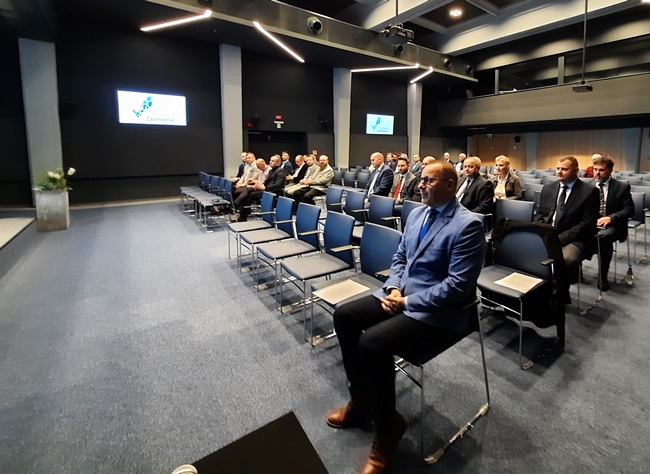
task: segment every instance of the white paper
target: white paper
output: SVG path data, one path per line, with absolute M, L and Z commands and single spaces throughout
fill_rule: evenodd
M 538 278 L 532 277 L 515 272 L 501 279 L 494 282 L 494 283 L 520 292 L 525 293 L 529 291 L 539 283 L 543 282 L 543 280 Z
M 343 281 L 314 292 L 314 295 L 320 298 L 330 304 L 335 305 L 341 301 L 369 290 L 369 288 L 350 279 Z

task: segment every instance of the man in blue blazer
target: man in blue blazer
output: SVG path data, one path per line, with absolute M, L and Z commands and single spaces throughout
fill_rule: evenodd
M 395 396 L 393 356 L 407 350 L 411 353 L 438 347 L 449 347 L 476 328 L 476 308 L 459 310 L 475 297 L 476 285 L 486 250 L 483 224 L 478 218 L 459 203 L 455 196 L 458 177 L 452 164 L 445 162 L 436 162 L 423 168 L 419 186 L 425 205 L 412 211 L 398 249 L 393 259 L 389 277 L 380 291 L 341 306 L 334 312 L 334 323 L 340 344 L 347 378 L 350 383 L 351 402 L 327 415 L 328 425 L 337 428 L 359 427 L 371 412 L 376 434 L 372 449 L 362 474 L 378 474 L 383 472 L 406 428 L 406 421 L 395 409 Z
M 372 195 L 388 196 L 393 184 L 394 173 L 392 169 L 385 164 L 383 154 L 376 152 L 371 155 L 370 160 L 374 169 L 370 176 L 365 188 L 364 192 L 366 196 L 365 204 L 368 204 Z

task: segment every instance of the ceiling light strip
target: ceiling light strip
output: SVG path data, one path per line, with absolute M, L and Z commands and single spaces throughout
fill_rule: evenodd
M 413 66 L 408 66 L 386 67 L 369 68 L 363 69 L 353 69 L 350 71 L 354 73 L 357 72 L 371 72 L 384 71 L 399 70 L 416 69 L 420 67 L 421 66 L 417 63 Z
M 410 84 L 413 84 L 432 73 L 434 70 L 434 68 L 430 66 L 428 71 L 425 72 L 419 76 L 418 76 L 410 81 Z
M 145 27 L 140 28 L 142 32 L 147 32 L 164 28 L 175 26 L 200 20 L 205 19 L 211 16 L 212 11 L 208 9 L 203 14 L 194 16 L 172 21 L 162 23 Z
M 276 38 L 270 33 L 263 28 L 259 22 L 253 21 L 254 26 L 261 32 L 270 39 L 287 52 L 297 60 L 302 63 L 305 63 L 305 60 Z

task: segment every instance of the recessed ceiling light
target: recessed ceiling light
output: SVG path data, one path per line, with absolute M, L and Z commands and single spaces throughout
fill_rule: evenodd
M 449 13 L 452 18 L 458 18 L 462 16 L 463 12 L 460 8 L 453 8 L 455 9 L 451 9 Z
M 208 18 L 211 16 L 212 12 L 211 10 L 207 10 L 202 14 L 166 22 L 145 27 L 140 28 L 142 32 L 147 32 L 155 30 L 169 27 L 192 22 Z

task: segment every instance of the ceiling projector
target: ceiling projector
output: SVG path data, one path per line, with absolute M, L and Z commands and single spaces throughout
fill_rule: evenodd
M 381 33 L 386 41 L 392 44 L 404 44 L 414 40 L 414 32 L 411 30 L 405 28 L 401 25 L 389 25 L 386 29 L 382 30 Z

